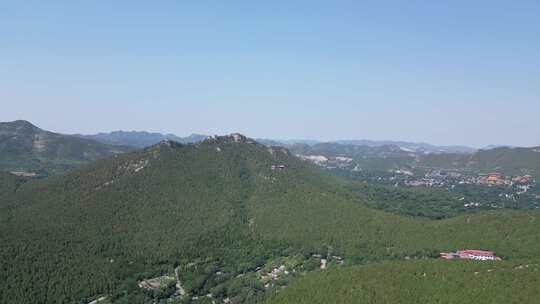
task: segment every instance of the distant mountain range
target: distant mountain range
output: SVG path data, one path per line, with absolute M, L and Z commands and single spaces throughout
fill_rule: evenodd
M 171 140 L 180 143 L 192 143 L 201 141 L 208 137 L 207 135 L 193 134 L 186 137 L 180 137 L 173 134 L 165 134 L 142 131 L 115 131 L 108 133 L 101 133 L 90 135 L 85 135 L 77 134 L 76 136 L 83 138 L 95 140 L 106 144 L 130 146 L 134 147 L 141 148 L 153 145 L 165 140 Z
M 256 139 L 262 143 L 270 143 L 282 145 L 299 145 L 297 144 L 315 146 L 321 144 L 338 144 L 350 146 L 363 146 L 372 147 L 395 146 L 406 152 L 433 153 L 474 153 L 477 149 L 465 146 L 440 146 L 423 143 L 407 142 L 403 141 L 375 140 L 340 140 L 330 141 L 308 140 L 304 139 L 296 140 L 287 140 L 265 139 Z
M 476 151 L 476 149 L 470 147 L 464 146 L 438 146 L 425 143 L 419 143 L 399 141 L 384 141 L 362 140 L 339 140 L 334 142 L 349 145 L 360 145 L 372 147 L 388 146 L 390 145 L 399 147 L 403 150 L 413 152 L 436 153 L 472 153 Z
M 268 145 L 280 145 L 289 146 L 299 144 L 312 146 L 325 143 L 334 143 L 352 146 L 364 146 L 373 147 L 396 146 L 407 152 L 434 153 L 474 153 L 476 149 L 465 146 L 438 146 L 425 143 L 419 143 L 400 141 L 385 141 L 363 140 L 342 140 L 323 142 L 325 141 L 311 140 L 308 139 L 290 140 L 258 138 L 256 140 L 260 143 Z M 172 134 L 153 133 L 144 131 L 115 131 L 108 133 L 101 133 L 90 135 L 75 135 L 80 137 L 99 141 L 106 144 L 131 146 L 140 148 L 150 146 L 164 140 L 170 140 L 182 143 L 192 143 L 201 141 L 210 136 L 207 135 L 195 134 L 186 137 L 182 137 Z
M 55 133 L 43 130 L 39 128 L 27 121 L 21 120 L 16 121 L 0 123 L 0 170 L 7 171 L 37 172 L 41 174 L 61 173 L 86 163 L 94 161 L 98 159 L 132 150 L 133 148 L 120 145 L 110 145 L 89 139 Z

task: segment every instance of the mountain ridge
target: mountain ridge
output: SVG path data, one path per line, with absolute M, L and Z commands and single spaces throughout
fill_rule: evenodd
M 52 173 L 61 173 L 74 168 L 93 161 L 97 159 L 128 151 L 133 148 L 122 146 L 111 146 L 92 140 L 79 138 L 74 136 L 60 134 L 44 130 L 25 120 L 19 120 L 11 122 L 0 122 L 0 170 L 11 171 L 24 171 L 39 172 L 47 174 Z
M 106 133 L 105 132 L 89 135 L 76 134 L 75 136 L 96 140 L 107 144 L 131 146 L 139 148 L 150 146 L 164 140 L 173 140 L 182 143 L 191 143 L 203 140 L 209 136 L 198 134 L 192 134 L 186 137 L 180 137 L 173 134 L 164 134 L 156 132 L 138 131 L 125 131 L 119 130 Z
M 471 153 L 478 150 L 477 149 L 465 146 L 457 145 L 434 145 L 426 143 L 420 143 L 403 141 L 381 140 L 336 140 L 326 141 L 306 139 L 282 139 L 260 138 L 255 138 L 258 142 L 270 145 L 284 145 L 286 146 L 298 144 L 305 144 L 311 146 L 319 144 L 331 143 L 347 145 L 367 146 L 371 147 L 392 146 L 396 146 L 416 152 L 433 153 Z M 157 143 L 161 140 L 165 139 L 169 139 L 184 143 L 191 143 L 201 141 L 211 135 L 198 134 L 194 133 L 186 137 L 181 137 L 171 133 L 165 133 L 141 131 L 120 131 L 104 132 L 86 135 L 80 134 L 76 134 L 76 136 L 93 139 L 111 144 L 120 144 L 137 147 L 145 147 Z

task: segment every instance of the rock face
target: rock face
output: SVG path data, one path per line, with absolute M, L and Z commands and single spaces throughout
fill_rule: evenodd
M 245 141 L 246 138 L 240 134 L 237 133 L 231 134 L 232 139 L 233 137 L 234 142 L 235 142 L 239 143 L 237 142 Z
M 209 137 L 204 140 L 204 142 L 231 143 L 246 143 L 255 144 L 256 142 L 255 140 L 247 137 L 239 133 L 231 133 L 233 134 L 222 136 L 214 135 Z

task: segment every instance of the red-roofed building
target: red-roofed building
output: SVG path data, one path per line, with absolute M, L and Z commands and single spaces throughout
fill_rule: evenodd
M 503 180 L 501 174 L 502 173 L 494 172 L 493 173 L 489 173 L 487 179 L 488 184 L 498 184 Z
M 441 258 L 446 259 L 452 259 L 456 258 L 463 259 L 469 259 L 473 260 L 486 261 L 490 260 L 493 261 L 498 261 L 502 259 L 496 256 L 493 251 L 479 250 L 460 250 L 456 252 L 441 252 Z

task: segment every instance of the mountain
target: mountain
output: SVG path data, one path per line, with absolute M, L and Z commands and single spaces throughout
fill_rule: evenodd
M 540 147 L 500 147 L 487 150 L 481 150 L 470 155 L 456 154 L 451 154 L 427 155 L 423 156 L 419 162 L 420 166 L 450 169 L 457 169 L 480 172 L 486 173 L 490 171 L 499 171 L 506 175 L 520 175 L 529 174 L 537 177 L 540 176 Z
M 475 152 L 477 149 L 465 146 L 440 146 L 423 143 L 419 143 L 400 141 L 386 141 L 364 140 L 341 140 L 331 141 L 307 140 L 299 140 L 257 139 L 261 142 L 268 142 L 277 145 L 293 146 L 298 145 L 316 146 L 323 144 L 331 145 L 332 144 L 337 144 L 345 146 L 358 146 L 375 147 L 396 146 L 405 152 L 426 153 L 462 153 L 467 154 Z
M 287 146 L 293 153 L 299 155 L 304 158 L 313 160 L 320 165 L 329 168 L 339 168 L 351 170 L 386 171 L 410 166 L 420 154 L 415 152 L 407 151 L 396 145 L 373 146 L 361 145 L 350 145 L 335 143 L 320 143 L 314 145 L 298 144 Z
M 168 301 L 199 303 L 215 302 L 248 303 L 261 301 L 277 292 L 289 279 L 278 279 L 269 275 L 287 271 L 291 279 L 319 267 L 322 255 L 339 256 L 334 259 L 350 265 L 385 260 L 392 261 L 436 256 L 440 250 L 453 250 L 466 247 L 492 249 L 506 259 L 530 259 L 540 256 L 540 214 L 539 210 L 486 212 L 437 221 L 401 216 L 368 208 L 366 203 L 345 188 L 343 180 L 293 156 L 286 148 L 265 146 L 238 134 L 229 136 L 211 137 L 199 143 L 187 144 L 165 141 L 142 150 L 112 156 L 63 175 L 20 183 L 8 175 L 9 185 L 0 198 L 0 252 L 1 270 L 0 303 L 88 303 L 99 297 L 114 303 L 164 303 Z M 162 281 L 164 288 L 150 290 L 145 287 Z
M 108 133 L 100 133 L 92 135 L 75 135 L 83 138 L 92 139 L 103 143 L 112 145 L 129 146 L 140 148 L 151 146 L 165 140 L 175 141 L 181 143 L 192 143 L 201 141 L 208 137 L 207 135 L 193 134 L 187 137 L 179 137 L 173 134 L 168 134 L 154 133 L 143 131 L 115 131 Z
M 92 140 L 79 138 L 74 136 L 64 135 L 43 130 L 26 121 L 19 120 L 17 121 L 0 123 L 0 170 L 7 171 L 18 171 L 48 173 L 60 173 L 101 158 L 128 151 L 130 148 L 123 146 L 114 146 L 108 145 Z
M 323 155 L 328 157 L 343 156 L 357 158 L 394 157 L 410 157 L 412 152 L 404 150 L 400 147 L 396 145 L 370 146 L 364 145 L 350 145 L 334 143 L 321 143 L 313 145 L 298 144 L 287 147 L 294 152 L 300 154 Z
M 285 145 L 292 145 L 299 144 L 312 146 L 320 144 L 339 144 L 347 146 L 366 146 L 371 147 L 394 146 L 399 146 L 402 150 L 410 152 L 427 153 L 471 153 L 477 150 L 466 146 L 440 146 L 423 143 L 408 142 L 404 141 L 374 140 L 338 140 L 332 141 L 304 140 L 273 140 L 274 142 L 278 142 Z
M 466 166 L 480 170 L 500 170 L 506 174 L 513 175 L 517 175 L 530 174 L 536 176 L 540 176 L 540 147 L 502 147 L 488 150 L 481 150 L 473 155 Z
M 398 146 L 405 150 L 408 150 L 412 152 L 435 153 L 473 153 L 476 149 L 470 147 L 464 146 L 438 146 L 425 143 L 419 143 L 400 141 L 384 141 L 362 140 L 340 140 L 334 142 L 346 145 L 354 145 L 374 147 L 393 145 L 394 146 Z
M 512 146 L 504 145 L 490 145 L 486 146 L 480 149 L 483 150 L 489 150 L 497 148 L 501 148 L 506 147 L 510 148 Z

